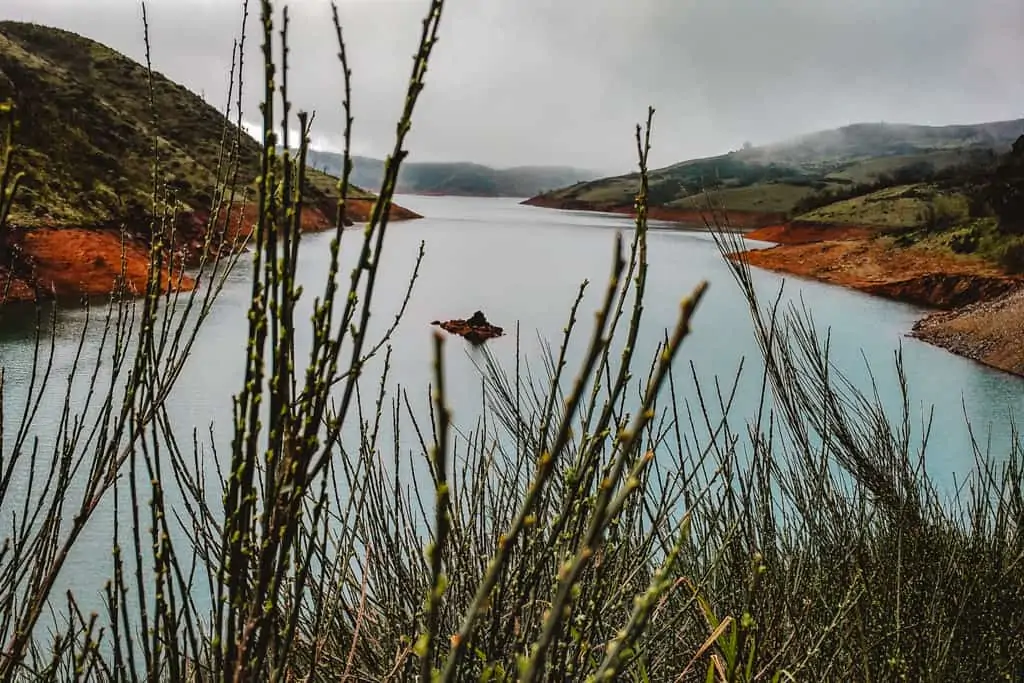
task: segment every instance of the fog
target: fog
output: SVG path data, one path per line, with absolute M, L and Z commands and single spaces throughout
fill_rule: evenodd
M 566 164 L 612 173 L 629 169 L 633 162 L 633 128 L 652 104 L 657 110 L 652 162 L 656 166 L 737 148 L 747 141 L 757 145 L 855 122 L 966 123 L 1024 117 L 1024 3 L 1019 0 L 786 0 L 770 3 L 758 0 L 450 0 L 409 141 L 410 159 L 424 161 L 467 160 L 491 165 Z M 341 0 L 340 9 L 354 74 L 355 153 L 381 157 L 390 150 L 426 0 Z M 233 43 L 242 29 L 241 3 L 234 0 L 149 0 L 148 7 L 154 68 L 222 107 L 226 100 Z M 342 136 L 341 74 L 327 0 L 292 0 L 289 84 L 294 107 L 316 112 L 315 146 L 337 150 Z M 94 38 L 138 60 L 145 56 L 140 6 L 131 0 L 4 0 L 0 17 L 57 26 Z M 245 59 L 245 118 L 257 122 L 261 67 L 257 16 L 259 3 L 251 3 Z

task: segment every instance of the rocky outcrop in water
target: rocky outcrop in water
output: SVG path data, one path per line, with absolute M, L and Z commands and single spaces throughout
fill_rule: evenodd
M 484 314 L 480 311 L 476 311 L 469 319 L 454 319 L 442 322 L 435 320 L 431 324 L 439 327 L 449 333 L 458 335 L 463 337 L 474 345 L 479 345 L 490 339 L 504 335 L 503 329 L 488 322 Z

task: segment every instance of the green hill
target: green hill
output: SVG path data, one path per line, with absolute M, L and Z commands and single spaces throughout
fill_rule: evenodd
M 151 107 L 148 70 L 127 57 L 90 39 L 63 30 L 19 22 L 0 22 L 0 100 L 14 100 L 18 122 L 15 136 L 17 169 L 26 173 L 11 216 L 13 225 L 99 226 L 115 221 L 149 204 L 152 191 L 153 139 L 159 137 L 159 153 L 166 183 L 184 210 L 209 210 L 222 161 L 222 140 L 236 147 L 240 183 L 251 183 L 259 173 L 260 144 L 242 133 L 216 109 L 193 92 L 154 72 Z M 311 203 L 331 200 L 336 181 L 322 174 L 310 177 Z
M 528 197 L 572 183 L 597 178 L 599 174 L 581 169 L 557 166 L 527 166 L 499 169 L 469 162 L 417 162 L 405 161 L 400 172 L 396 191 L 403 193 L 501 197 Z M 384 162 L 378 159 L 356 156 L 353 160 L 352 182 L 362 187 L 378 188 L 383 178 Z M 310 161 L 311 167 L 336 175 L 341 173 L 341 154 L 323 151 L 311 151 Z
M 200 97 L 156 72 L 151 77 L 147 69 L 116 51 L 74 33 L 27 23 L 0 22 L 0 102 L 13 104 L 13 170 L 23 174 L 5 230 L 0 233 L 0 304 L 54 297 L 74 300 L 84 295 L 103 296 L 120 290 L 122 283 L 129 291 L 144 292 L 149 276 L 154 181 L 153 176 L 154 144 L 159 158 L 158 193 L 175 216 L 174 244 L 168 245 L 176 268 L 240 246 L 256 219 L 254 184 L 260 172 L 263 147 Z M 301 230 L 320 230 L 334 227 L 338 180 L 319 171 L 308 174 Z M 365 221 L 372 210 L 374 196 L 354 187 L 347 204 L 348 221 Z M 233 213 L 218 212 L 218 232 L 208 244 L 211 213 L 228 203 L 218 192 L 228 186 L 235 188 Z M 191 288 L 195 283 L 189 278 L 172 278 L 169 271 L 160 275 L 165 288 Z M 401 206 L 391 205 L 392 220 L 419 217 Z M 12 120 L 0 120 L 0 141 L 5 141 Z
M 777 144 L 748 148 L 713 157 L 686 161 L 650 172 L 650 202 L 653 207 L 682 212 L 706 207 L 708 192 L 715 204 L 727 210 L 794 217 L 828 203 L 866 194 L 886 187 L 927 181 L 966 169 L 989 167 L 1024 131 L 1024 119 L 1010 121 L 940 127 L 882 123 L 856 124 L 833 130 L 817 132 Z M 573 209 L 620 210 L 631 206 L 638 187 L 638 175 L 631 174 L 581 183 L 539 194 L 526 203 Z

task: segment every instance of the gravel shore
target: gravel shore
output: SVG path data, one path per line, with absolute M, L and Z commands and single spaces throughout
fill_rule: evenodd
M 1024 376 L 1024 288 L 992 300 L 975 303 L 956 310 L 934 313 L 917 322 L 911 332 L 912 336 L 998 369 Z

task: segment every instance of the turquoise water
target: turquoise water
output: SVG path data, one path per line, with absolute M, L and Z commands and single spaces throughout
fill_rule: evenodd
M 426 218 L 391 225 L 371 326 L 380 331 L 389 325 L 400 304 L 422 240 L 426 253 L 406 314 L 393 339 L 390 397 L 398 384 L 409 391 L 413 405 L 426 408 L 431 370 L 431 320 L 466 317 L 479 309 L 510 334 L 487 345 L 508 370 L 514 370 L 517 326 L 524 356 L 538 364 L 542 338 L 557 344 L 581 281 L 592 281 L 581 309 L 581 330 L 571 358 L 578 358 L 607 278 L 616 231 L 631 229 L 630 218 L 520 206 L 513 200 L 407 196 L 399 200 Z M 974 462 L 964 414 L 982 438 L 990 436 L 994 455 L 1007 452 L 1010 435 L 1010 414 L 1024 414 L 1024 382 L 904 336 L 923 311 L 916 308 L 813 282 L 789 279 L 784 287 L 788 300 L 803 299 L 821 330 L 830 329 L 834 364 L 867 390 L 870 365 L 883 400 L 898 411 L 894 366 L 895 353 L 901 348 L 911 393 L 911 408 L 917 422 L 935 410 L 927 468 L 944 487 L 971 471 Z M 711 284 L 677 364 L 681 396 L 692 402 L 697 394 L 689 369 L 708 388 L 717 378 L 728 384 L 746 359 L 733 416 L 737 421 L 751 415 L 757 406 L 760 362 L 746 304 L 708 234 L 669 230 L 657 223 L 650 236 L 650 273 L 644 323 L 637 358 L 637 374 L 643 374 L 657 342 L 675 321 L 681 300 L 703 279 Z M 230 276 L 169 401 L 172 422 L 189 444 L 195 428 L 202 443 L 214 438 L 224 450 L 231 419 L 231 398 L 241 382 L 251 266 L 247 257 Z M 5 424 L 9 435 L 20 416 L 33 360 L 33 313 L 7 310 L 0 325 L 0 359 L 6 375 Z M 55 432 L 60 418 L 60 396 L 83 329 L 84 310 L 65 310 L 43 330 L 54 337 L 54 394 L 42 402 L 31 431 L 44 445 Z M 92 523 L 70 562 L 60 587 L 95 596 L 109 575 L 112 511 L 105 509 Z M 479 351 L 456 337 L 446 343 L 447 384 L 457 426 L 471 428 L 480 412 Z M 331 235 L 319 234 L 304 239 L 299 277 L 306 289 L 306 311 L 325 272 Z M 764 304 L 773 300 L 783 280 L 770 272 L 754 273 Z M 100 325 L 90 326 L 82 352 L 87 360 L 104 353 L 99 344 Z M 300 344 L 311 339 L 307 324 L 296 330 Z M 359 230 L 348 233 L 342 246 L 352 250 Z M 86 362 L 80 380 L 93 368 Z

